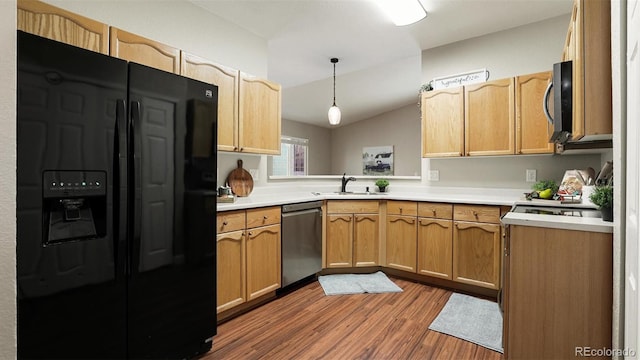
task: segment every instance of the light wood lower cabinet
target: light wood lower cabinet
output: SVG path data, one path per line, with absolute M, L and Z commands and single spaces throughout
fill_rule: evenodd
M 217 313 L 221 312 L 246 302 L 246 258 L 245 251 L 246 247 L 244 230 L 218 234 L 217 237 Z
M 386 266 L 392 268 L 409 272 L 416 273 L 417 257 L 417 203 L 408 201 L 387 201 L 387 207 L 386 230 Z
M 502 227 L 499 223 L 500 219 L 500 206 L 454 205 L 453 250 L 453 280 L 459 282 L 492 289 L 500 289 L 500 275 Z
M 247 282 L 247 295 L 249 301 L 273 291 L 277 290 L 281 285 L 281 239 L 280 241 L 281 229 L 280 224 L 248 229 L 246 244 Z
M 452 210 L 452 204 L 433 203 L 421 202 L 418 206 L 418 263 L 417 273 L 420 274 L 451 280 L 452 278 L 452 254 L 453 250 L 452 239 L 453 234 Z
M 281 240 L 280 207 L 269 207 L 245 210 L 222 212 L 217 215 L 217 313 L 222 312 L 276 290 L 281 287 Z
M 379 264 L 379 206 L 378 201 L 341 201 L 328 201 L 327 205 L 326 252 L 326 268 L 332 268 L 375 266 Z
M 505 359 L 568 359 L 577 357 L 576 348 L 589 348 L 593 350 L 612 349 L 613 256 L 612 251 L 612 234 L 522 226 L 510 226 L 505 249 L 506 276 L 504 289 Z M 595 358 L 612 358 L 603 356 Z

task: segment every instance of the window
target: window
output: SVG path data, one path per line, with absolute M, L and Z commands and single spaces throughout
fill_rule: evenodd
M 280 176 L 294 176 L 307 175 L 308 171 L 308 139 L 297 138 L 288 136 L 281 136 L 281 154 L 278 156 L 273 156 L 273 175 Z

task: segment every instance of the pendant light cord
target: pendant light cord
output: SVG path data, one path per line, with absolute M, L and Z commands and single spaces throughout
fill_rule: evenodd
M 338 61 L 338 59 L 336 58 L 332 58 L 331 61 L 333 64 L 333 102 L 333 106 L 336 106 L 335 98 L 335 90 L 336 78 L 336 74 L 335 70 L 336 68 L 336 64 Z

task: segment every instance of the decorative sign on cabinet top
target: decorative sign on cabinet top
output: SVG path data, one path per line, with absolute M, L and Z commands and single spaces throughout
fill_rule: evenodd
M 478 70 L 470 71 L 466 72 L 442 77 L 434 78 L 432 83 L 435 90 L 466 85 L 479 83 L 487 81 L 489 77 L 489 71 L 485 69 L 480 69 Z

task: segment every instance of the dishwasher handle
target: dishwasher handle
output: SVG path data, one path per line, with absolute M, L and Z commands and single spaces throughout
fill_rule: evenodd
M 308 210 L 297 211 L 286 213 L 282 213 L 282 218 L 286 218 L 289 217 L 302 215 L 307 214 L 321 213 L 321 209 L 310 209 Z

